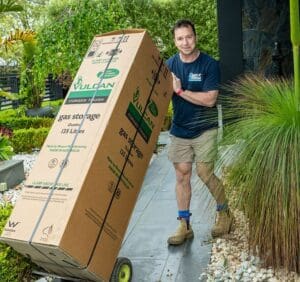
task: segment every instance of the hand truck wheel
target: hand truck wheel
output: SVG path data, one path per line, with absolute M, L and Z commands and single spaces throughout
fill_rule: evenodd
M 127 258 L 123 257 L 119 257 L 116 261 L 113 269 L 111 277 L 110 282 L 130 282 L 132 278 L 132 265 L 131 261 Z

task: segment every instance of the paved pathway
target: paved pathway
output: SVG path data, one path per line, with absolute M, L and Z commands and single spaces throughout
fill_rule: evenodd
M 210 237 L 210 230 L 214 221 L 215 211 L 215 205 L 213 200 L 207 189 L 194 173 L 192 180 L 192 195 L 191 210 L 192 214 L 191 221 L 195 235 L 194 239 L 180 246 L 168 246 L 167 241 L 168 236 L 176 229 L 178 222 L 176 219 L 177 215 L 176 199 L 174 190 L 175 184 L 175 173 L 172 165 L 167 158 L 167 147 L 151 162 L 148 170 L 137 202 L 121 248 L 119 256 L 123 256 L 127 257 L 132 261 L 133 267 L 133 278 L 132 282 L 167 282 L 165 281 L 188 282 L 199 281 L 200 274 L 205 270 L 209 262 L 211 248 Z M 168 143 L 168 137 L 165 133 L 160 136 L 159 143 Z
M 167 158 L 167 147 L 170 140 L 166 132 L 160 135 L 158 142 L 160 144 L 166 144 L 165 148 L 153 159 L 149 167 L 126 233 L 119 255 L 129 258 L 133 265 L 133 277 L 132 282 L 188 282 L 201 281 L 199 278 L 201 273 L 205 271 L 210 259 L 211 245 L 210 230 L 213 224 L 215 215 L 215 203 L 207 189 L 199 179 L 194 171 L 192 179 L 192 193 L 191 210 L 192 214 L 191 221 L 195 235 L 194 239 L 190 240 L 179 246 L 168 246 L 167 241 L 168 236 L 176 229 L 178 224 L 177 217 L 177 210 L 175 192 L 175 173 L 172 165 Z M 43 278 L 37 281 L 42 282 L 48 281 Z M 59 278 L 53 281 L 61 281 Z

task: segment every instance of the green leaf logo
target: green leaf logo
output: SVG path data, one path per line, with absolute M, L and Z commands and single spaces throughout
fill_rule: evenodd
M 156 117 L 158 114 L 158 110 L 157 106 L 153 100 L 150 100 L 149 105 L 148 103 L 148 108 L 152 115 Z
M 133 102 L 137 102 L 139 99 L 140 94 L 139 89 L 139 88 L 138 86 L 136 90 L 133 94 Z
M 106 73 L 102 72 L 102 71 L 97 74 L 97 77 L 101 79 L 103 78 L 104 79 L 109 79 L 115 77 L 119 74 L 119 70 L 114 68 L 110 68 L 112 69 L 108 69 L 104 72 Z

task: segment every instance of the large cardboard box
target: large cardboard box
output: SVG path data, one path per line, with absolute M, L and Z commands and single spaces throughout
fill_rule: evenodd
M 154 44 L 145 30 L 124 30 L 110 33 L 95 37 L 80 67 L 62 107 L 41 150 L 31 173 L 1 236 L 1 240 L 49 271 L 62 275 L 71 276 L 98 281 L 108 281 L 116 259 L 150 159 L 152 155 L 172 93 L 172 81 L 171 76 Z

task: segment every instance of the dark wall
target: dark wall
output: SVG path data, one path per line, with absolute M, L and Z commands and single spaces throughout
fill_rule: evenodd
M 290 76 L 292 72 L 292 49 L 290 39 L 289 5 L 289 1 L 285 0 L 243 0 L 242 9 L 243 48 L 244 69 L 246 72 L 251 71 L 257 73 L 261 73 L 267 76 L 271 75 L 277 72 L 281 72 L 285 76 Z M 278 42 L 279 50 L 275 50 L 275 42 Z
M 252 72 L 262 74 L 266 76 L 281 75 L 288 77 L 293 73 L 293 67 L 292 48 L 290 40 L 289 1 L 285 0 L 217 0 L 220 62 L 221 74 L 221 82 L 226 83 L 235 79 L 244 72 Z M 278 47 L 276 50 L 275 45 Z
M 241 25 L 242 19 L 242 8 L 240 0 L 218 0 L 217 3 L 218 27 L 218 39 L 220 60 L 221 78 L 221 84 L 226 83 L 234 80 L 243 73 L 243 60 L 242 29 Z

